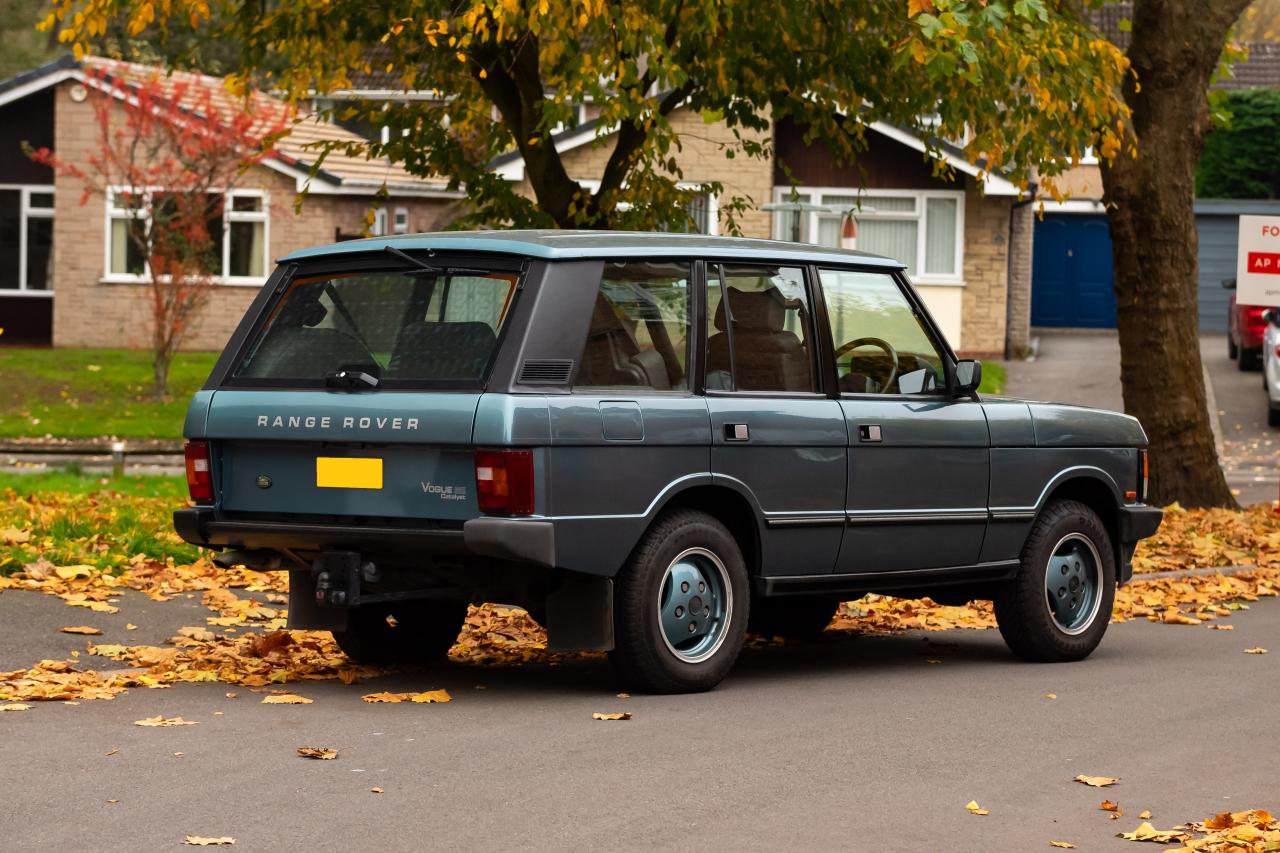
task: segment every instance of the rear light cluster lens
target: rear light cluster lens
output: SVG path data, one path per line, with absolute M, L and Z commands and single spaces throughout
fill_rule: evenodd
M 481 512 L 494 515 L 528 515 L 534 512 L 534 479 L 532 450 L 478 450 L 475 455 L 475 470 L 477 485 L 478 506 Z
M 1137 497 L 1138 501 L 1145 501 L 1148 493 L 1149 469 L 1149 454 L 1147 449 L 1141 449 L 1139 452 L 1140 460 L 1139 483 L 1138 482 L 1139 489 Z
M 186 474 L 190 498 L 197 503 L 213 503 L 214 493 L 211 471 L 211 459 L 209 445 L 207 441 L 187 441 L 184 447 Z

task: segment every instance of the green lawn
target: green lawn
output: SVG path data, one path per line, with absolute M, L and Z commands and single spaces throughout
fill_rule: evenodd
M 161 403 L 151 400 L 151 354 L 144 350 L 0 348 L 0 438 L 33 437 L 86 438 L 99 437 L 179 439 L 190 395 L 204 383 L 216 359 L 216 353 L 180 353 L 174 358 L 169 381 L 169 401 Z
M 982 362 L 982 379 L 979 389 L 979 393 L 1000 395 L 1005 393 L 1006 371 L 1003 364 L 995 362 Z
M 18 473 L 0 472 L 0 493 L 10 489 L 20 495 L 56 492 L 81 495 L 102 491 L 108 491 L 137 496 L 185 499 L 188 493 L 185 479 L 181 477 L 155 475 L 116 477 L 95 474 L 83 473 L 73 465 L 63 469 L 33 473 Z

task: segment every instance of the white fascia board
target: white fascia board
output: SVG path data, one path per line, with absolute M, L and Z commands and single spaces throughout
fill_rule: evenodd
M 82 81 L 83 77 L 77 69 L 61 69 L 46 76 L 38 78 L 0 94 L 0 106 L 19 100 L 42 90 L 56 85 L 68 79 L 77 79 Z
M 982 180 L 985 194 L 989 196 L 1019 196 L 1020 191 L 1016 184 L 989 171 L 985 172 L 965 159 L 945 150 L 931 151 L 922 139 L 885 122 L 876 121 L 868 125 L 871 129 L 895 141 L 931 156 L 937 156 L 956 170 Z
M 1069 199 L 1062 201 L 1043 200 L 1035 202 L 1036 209 L 1048 213 L 1089 214 L 1105 214 L 1106 210 L 1104 205 L 1100 201 L 1085 199 Z

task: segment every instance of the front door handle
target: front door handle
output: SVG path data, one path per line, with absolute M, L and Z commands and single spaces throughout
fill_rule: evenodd
M 860 442 L 881 442 L 882 438 L 881 430 L 881 426 L 877 424 L 861 424 L 858 428 Z
M 749 429 L 747 424 L 743 423 L 726 423 L 724 426 L 724 435 L 726 441 L 744 442 L 749 440 Z

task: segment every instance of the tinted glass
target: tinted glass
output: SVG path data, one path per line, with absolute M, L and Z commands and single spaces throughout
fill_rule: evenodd
M 940 390 L 945 384 L 942 357 L 923 323 L 893 277 L 881 273 L 821 270 L 820 280 L 830 322 L 840 387 L 842 393 L 926 393 Z
M 497 345 L 498 335 L 509 312 L 517 278 L 515 274 L 424 274 L 397 272 L 377 272 L 299 279 L 291 284 L 259 338 L 235 373 L 236 378 L 265 379 L 307 385 L 321 385 L 326 376 L 347 367 L 359 367 L 391 384 L 444 382 L 478 385 Z
M 658 390 L 686 389 L 690 318 L 690 265 L 686 263 L 644 262 L 605 263 L 588 334 L 574 387 L 637 387 Z
M 806 392 L 815 390 L 810 340 L 810 313 L 802 269 L 793 267 L 752 266 L 708 264 L 708 328 L 706 388 L 716 390 Z

